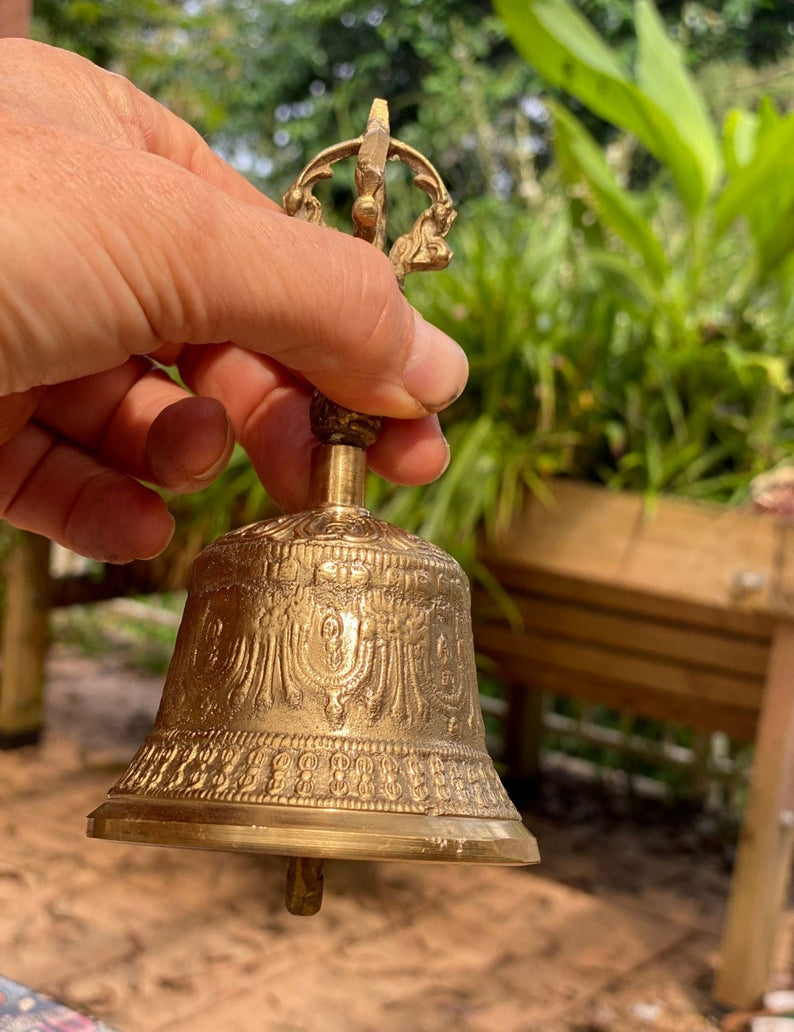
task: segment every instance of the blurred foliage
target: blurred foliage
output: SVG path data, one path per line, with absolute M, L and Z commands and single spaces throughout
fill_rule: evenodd
M 179 0 L 36 0 L 33 32 L 41 39 L 69 47 L 103 65 L 123 73 L 196 126 L 216 148 L 277 197 L 316 151 L 338 140 L 357 136 L 362 131 L 373 96 L 389 99 L 395 135 L 425 149 L 432 140 L 435 161 L 449 170 L 452 188 L 464 195 L 490 190 L 489 178 L 497 168 L 498 137 L 515 117 L 513 100 L 526 92 L 534 75 L 509 46 L 503 29 L 486 0 L 385 0 L 382 4 L 357 0 Z
M 760 96 L 764 96 L 780 110 L 791 110 L 794 103 L 794 50 L 790 44 L 788 53 L 775 62 L 760 69 L 722 59 L 711 62 L 698 69 L 697 78 L 712 111 L 721 123 L 730 109 L 736 107 L 755 110 Z
M 184 593 L 178 592 L 122 600 L 120 604 L 115 600 L 56 609 L 51 614 L 51 629 L 53 637 L 60 646 L 79 651 L 82 655 L 91 657 L 112 656 L 115 663 L 124 668 L 159 676 L 166 674 L 173 653 L 177 631 L 176 625 L 162 622 L 162 613 L 171 613 L 178 620 L 184 605 Z
M 124 74 L 196 126 L 216 148 L 277 197 L 316 150 L 361 133 L 372 97 L 383 96 L 390 102 L 394 134 L 431 155 L 459 202 L 485 194 L 508 194 L 525 148 L 546 153 L 546 124 L 531 100 L 541 84 L 538 74 L 518 56 L 486 0 L 110 0 L 35 0 L 33 32 L 38 38 L 74 49 L 100 64 Z M 681 38 L 694 65 L 715 57 L 761 63 L 775 58 L 790 41 L 785 5 L 765 0 L 732 0 L 728 4 L 666 2 L 661 7 L 673 33 Z M 634 51 L 632 4 L 627 0 L 582 0 L 581 7 L 627 60 Z
M 419 495 L 381 488 L 381 504 L 389 516 L 443 542 L 470 562 L 473 531 L 481 522 L 498 532 L 525 488 L 541 493 L 546 475 L 569 475 L 602 481 L 612 487 L 730 501 L 743 497 L 753 476 L 791 457 L 794 440 L 794 397 L 791 379 L 794 336 L 794 185 L 788 168 L 794 142 L 794 113 L 780 115 L 767 100 L 755 111 L 734 108 L 718 126 L 687 71 L 681 48 L 670 39 L 649 2 L 637 3 L 637 53 L 633 76 L 575 9 L 561 0 L 500 0 L 498 5 L 521 51 L 552 84 L 572 90 L 583 104 L 624 131 L 607 149 L 599 145 L 568 107 L 549 97 L 542 99 L 554 122 L 555 164 L 540 177 L 522 183 L 527 207 L 492 203 L 482 206 L 457 230 L 455 270 L 413 283 L 412 298 L 426 314 L 462 342 L 472 361 L 471 385 L 445 420 L 455 460 L 444 478 Z M 653 155 L 659 172 L 641 189 L 628 188 L 633 158 L 639 148 Z

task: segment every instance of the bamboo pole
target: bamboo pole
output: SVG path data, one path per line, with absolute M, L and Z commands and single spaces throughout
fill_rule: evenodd
M 34 743 L 39 739 L 43 728 L 43 702 L 46 655 L 49 641 L 50 586 L 49 563 L 50 542 L 45 538 L 23 532 L 14 532 L 12 544 L 4 564 L 5 605 L 2 617 L 2 669 L 0 673 L 0 748 L 11 748 Z

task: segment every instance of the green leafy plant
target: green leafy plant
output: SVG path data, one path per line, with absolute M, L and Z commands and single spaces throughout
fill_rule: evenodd
M 617 465 L 617 483 L 653 490 L 689 491 L 712 473 L 735 485 L 783 458 L 792 438 L 790 364 L 794 347 L 794 310 L 790 301 L 794 275 L 794 182 L 789 172 L 794 140 L 794 114 L 780 115 L 763 99 L 757 112 L 733 109 L 717 128 L 687 70 L 683 50 L 670 39 L 650 0 L 636 2 L 637 59 L 631 77 L 585 20 L 565 0 L 498 0 L 497 5 L 519 50 L 551 84 L 562 87 L 644 147 L 659 162 L 659 176 L 640 193 L 627 189 L 579 120 L 558 101 L 548 101 L 555 119 L 555 153 L 573 201 L 595 217 L 599 232 L 590 234 L 590 258 L 627 291 L 638 359 L 622 387 L 623 430 L 611 432 L 624 453 Z M 638 426 L 646 429 L 639 451 L 632 447 Z
M 470 388 L 443 419 L 454 460 L 443 478 L 427 489 L 402 490 L 374 481 L 369 500 L 384 516 L 436 540 L 471 566 L 478 529 L 499 530 L 525 491 L 543 492 L 546 477 L 570 474 L 629 489 L 730 500 L 742 496 L 751 477 L 786 458 L 794 438 L 790 369 L 794 335 L 791 145 L 794 116 L 779 114 L 770 103 L 731 111 L 718 125 L 686 68 L 710 53 L 705 35 L 675 24 L 677 5 L 665 5 L 666 27 L 647 0 L 579 4 L 601 25 L 602 34 L 564 0 L 497 0 L 504 28 L 472 2 L 389 0 L 373 21 L 371 5 L 330 0 L 321 4 L 229 0 L 198 8 L 152 0 L 72 5 L 36 0 L 38 35 L 74 46 L 139 80 L 235 154 L 237 144 L 292 177 L 306 157 L 338 136 L 358 132 L 375 87 L 392 99 L 394 131 L 431 155 L 445 176 L 475 185 L 482 200 L 465 199 L 450 241 L 457 254 L 450 271 L 409 281 L 409 294 L 420 309 L 464 344 L 472 366 Z M 180 520 L 196 523 L 207 537 L 262 514 L 267 504 L 247 462 L 239 456 L 221 483 L 186 503 Z M 744 47 L 750 38 L 732 5 L 720 13 L 721 39 Z M 552 164 L 539 172 L 532 150 L 551 124 L 554 134 Z M 340 79 L 333 69 L 345 67 L 356 54 L 356 76 Z M 688 52 L 670 37 L 678 30 L 697 44 Z M 508 52 L 504 27 L 529 65 Z M 576 98 L 575 113 L 560 101 L 561 90 Z M 621 134 L 605 147 L 611 133 L 598 118 L 612 123 Z M 293 61 L 275 63 L 288 43 Z M 399 78 L 410 56 L 410 83 Z M 540 78 L 555 96 L 538 94 Z
M 413 514 L 419 530 L 453 544 L 480 521 L 493 528 L 503 522 L 523 488 L 537 489 L 539 477 L 561 472 L 651 494 L 664 492 L 724 500 L 741 498 L 751 478 L 788 457 L 794 437 L 794 406 L 790 370 L 794 346 L 794 181 L 790 174 L 794 119 L 762 101 L 757 111 L 733 110 L 718 128 L 688 72 L 683 51 L 669 36 L 648 0 L 636 3 L 637 58 L 632 76 L 584 18 L 563 0 L 499 0 L 497 5 L 518 48 L 552 86 L 567 90 L 591 111 L 624 131 L 608 149 L 597 143 L 576 115 L 557 99 L 543 99 L 553 117 L 555 163 L 540 181 L 540 195 L 524 210 L 513 203 L 467 213 L 469 223 L 457 235 L 458 262 L 444 283 L 423 281 L 416 302 L 468 347 L 472 365 L 471 388 L 455 408 L 447 429 L 457 448 L 452 468 Z M 657 172 L 638 190 L 627 185 L 633 158 L 643 151 L 653 156 Z
M 647 274 L 656 285 L 671 277 L 674 261 L 690 285 L 689 299 L 694 297 L 720 238 L 742 217 L 749 225 L 756 248 L 756 279 L 776 274 L 790 278 L 794 231 L 794 184 L 790 175 L 790 155 L 794 137 L 794 114 L 779 117 L 769 103 L 761 103 L 759 114 L 738 110 L 730 112 L 720 134 L 686 68 L 683 51 L 669 37 L 650 0 L 637 0 L 635 13 L 638 46 L 633 78 L 624 72 L 616 57 L 580 14 L 564 0 L 497 0 L 497 5 L 518 48 L 548 82 L 566 90 L 595 113 L 636 138 L 670 174 L 685 214 L 686 237 L 673 252 L 648 225 L 634 198 L 620 184 L 579 120 L 557 102 L 549 101 L 556 119 L 556 152 L 569 183 L 585 183 L 591 205 L 605 222 L 642 260 Z

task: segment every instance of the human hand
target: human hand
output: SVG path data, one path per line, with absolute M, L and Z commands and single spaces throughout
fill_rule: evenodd
M 369 455 L 372 469 L 399 483 L 424 483 L 442 472 L 449 454 L 434 413 L 456 398 L 466 381 L 466 359 L 456 344 L 421 318 L 401 296 L 387 258 L 360 240 L 291 219 L 209 149 L 196 132 L 125 80 L 67 52 L 23 40 L 1 40 L 0 50 L 0 223 L 2 238 L 0 289 L 0 516 L 93 557 L 116 562 L 154 555 L 166 545 L 174 524 L 161 498 L 140 480 L 180 491 L 198 490 L 224 468 L 235 438 L 244 446 L 269 493 L 287 510 L 305 505 L 312 438 L 307 419 L 311 383 L 342 405 L 391 417 Z M 168 378 L 156 363 L 173 366 L 197 398 Z

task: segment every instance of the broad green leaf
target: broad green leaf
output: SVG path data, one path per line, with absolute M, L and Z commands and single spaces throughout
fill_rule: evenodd
M 773 102 L 767 95 L 762 95 L 759 101 L 758 108 L 758 114 L 759 124 L 762 132 L 766 132 L 776 127 L 781 122 L 781 116 L 777 111 Z
M 751 161 L 736 172 L 718 200 L 715 210 L 715 234 L 720 235 L 738 218 L 744 217 L 749 225 L 756 248 L 760 271 L 769 274 L 794 251 L 794 177 L 791 173 L 791 156 L 794 151 L 794 113 L 769 126 L 757 136 L 755 154 Z
M 569 84 L 576 82 L 581 75 L 585 81 L 595 75 L 614 80 L 625 80 L 625 74 L 618 59 L 588 21 L 575 8 L 559 0 L 497 0 L 494 7 L 504 20 L 513 39 L 526 37 L 530 22 L 536 22 L 538 27 L 548 39 L 552 52 L 547 51 L 549 65 L 555 64 L 569 55 L 577 63 L 561 69 Z M 528 19 L 522 26 L 518 24 L 518 19 Z M 568 86 L 571 93 L 576 91 Z
M 784 356 L 742 351 L 737 345 L 728 343 L 725 348 L 724 352 L 739 377 L 743 376 L 745 370 L 760 369 L 766 373 L 769 383 L 778 391 L 785 393 L 791 389 L 791 381 L 789 373 L 789 365 L 787 360 Z
M 551 83 L 568 91 L 599 116 L 634 135 L 674 176 L 680 197 L 691 214 L 701 209 L 712 185 L 714 173 L 711 160 L 703 165 L 699 150 L 694 150 L 689 141 L 683 138 L 676 123 L 657 103 L 625 75 L 609 49 L 586 21 L 564 0 L 495 0 L 495 6 L 519 52 Z
M 576 118 L 561 105 L 551 104 L 555 119 L 555 148 L 563 173 L 569 182 L 584 181 L 589 189 L 589 201 L 604 223 L 641 257 L 652 280 L 661 284 L 670 271 L 661 245 L 650 228 L 635 199 L 617 183 L 597 144 Z
M 739 109 L 731 109 L 726 116 L 723 128 L 723 151 L 726 168 L 729 175 L 733 176 L 742 168 L 749 164 L 755 153 L 758 128 L 758 118 L 754 113 Z
M 684 62 L 682 51 L 670 38 L 653 4 L 648 0 L 637 0 L 635 17 L 638 42 L 638 55 L 635 70 L 637 85 L 671 120 L 677 128 L 682 140 L 696 156 L 707 188 L 712 189 L 719 175 L 721 163 L 715 128 L 703 98 L 689 75 Z

